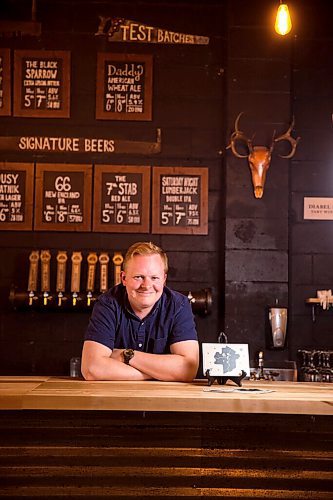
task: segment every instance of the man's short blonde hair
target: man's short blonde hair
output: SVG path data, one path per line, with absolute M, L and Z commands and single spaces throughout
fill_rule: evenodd
M 129 247 L 127 251 L 124 259 L 123 266 L 125 272 L 128 262 L 136 255 L 140 255 L 144 256 L 149 255 L 156 255 L 154 254 L 160 255 L 164 265 L 164 271 L 166 275 L 168 271 L 168 259 L 166 253 L 162 249 L 151 242 L 137 242 Z

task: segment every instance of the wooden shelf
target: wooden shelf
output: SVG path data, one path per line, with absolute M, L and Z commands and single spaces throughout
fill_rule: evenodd
M 321 299 L 314 297 L 316 298 L 309 298 L 305 299 L 305 302 L 312 305 L 312 321 L 315 322 L 316 320 L 315 310 L 315 306 L 320 306 L 321 302 Z M 333 306 L 333 296 L 331 297 L 326 299 L 326 303 L 330 306 L 325 310 L 329 310 L 329 309 L 332 304 Z

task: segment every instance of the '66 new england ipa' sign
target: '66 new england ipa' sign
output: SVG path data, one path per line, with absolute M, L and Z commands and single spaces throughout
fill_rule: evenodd
M 74 231 L 89 231 L 91 228 L 91 196 L 92 174 L 92 166 L 88 165 L 54 164 L 37 164 L 36 171 L 36 193 L 35 226 L 35 230 Z
M 199 167 L 154 167 L 153 174 L 153 198 L 152 231 L 154 233 L 191 234 L 208 234 L 208 169 Z
M 66 51 L 60 51 L 18 50 L 14 52 L 14 116 L 65 118 L 70 117 L 70 52 Z
M 99 165 L 95 165 L 94 190 L 94 204 L 93 227 L 93 231 L 112 232 L 127 232 L 140 233 L 149 232 L 150 185 L 150 166 Z
M 0 164 L 0 230 L 32 230 L 33 190 L 34 167 L 32 163 L 10 163 L 5 162 Z
M 148 121 L 152 119 L 152 56 L 140 54 L 127 54 L 99 53 L 97 63 L 96 119 L 123 120 L 146 120 Z

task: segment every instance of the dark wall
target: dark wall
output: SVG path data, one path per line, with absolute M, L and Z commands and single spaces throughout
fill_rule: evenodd
M 0 47 L 23 48 L 70 50 L 72 56 L 71 119 L 0 118 L 0 135 L 43 134 L 47 135 L 114 136 L 120 139 L 154 141 L 157 127 L 162 128 L 162 154 L 149 156 L 35 155 L 13 153 L 1 154 L 1 161 L 139 165 L 206 166 L 209 170 L 209 234 L 204 236 L 142 234 L 139 238 L 152 240 L 167 250 L 170 260 L 169 285 L 178 290 L 199 290 L 210 287 L 213 294 L 212 313 L 206 317 L 196 316 L 200 341 L 215 341 L 220 330 L 225 329 L 230 342 L 248 342 L 253 363 L 259 349 L 264 348 L 266 359 L 295 359 L 299 346 L 332 346 L 332 311 L 318 311 L 316 324 L 311 321 L 311 310 L 304 300 L 316 294 L 316 290 L 332 287 L 333 222 L 303 221 L 303 196 L 332 196 L 332 180 L 330 165 L 333 147 L 331 113 L 333 101 L 333 76 L 331 58 L 333 38 L 329 24 L 332 9 L 329 1 L 296 1 L 291 5 L 295 21 L 293 35 L 282 38 L 272 32 L 272 21 L 277 2 L 235 0 L 216 2 L 104 2 L 65 0 L 61 1 L 39 0 L 37 4 L 37 18 L 42 24 L 42 37 L 0 37 Z M 88 313 L 17 312 L 11 309 L 8 299 L 11 283 L 23 290 L 27 288 L 29 252 L 33 249 L 50 249 L 54 260 L 58 249 L 81 250 L 85 258 L 90 250 L 123 251 L 138 238 L 138 234 L 102 233 L 73 233 L 0 231 L 0 372 L 4 374 L 67 374 L 70 357 L 80 355 L 83 333 L 88 320 Z M 95 120 L 95 76 L 97 51 L 152 53 L 154 58 L 153 119 L 150 123 Z M 241 128 L 259 145 L 270 145 L 274 129 L 279 135 L 286 130 L 294 113 L 295 119 L 294 136 L 302 136 L 295 157 L 290 161 L 277 156 L 288 152 L 288 146 L 280 144 L 274 152 L 262 200 L 254 198 L 248 165 L 245 159 L 236 159 L 226 147 L 237 115 L 242 111 Z M 164 46 L 133 44 L 112 44 L 94 35 L 99 15 L 118 16 L 177 31 L 211 37 L 209 46 Z M 288 344 L 283 351 L 268 350 L 266 338 L 267 307 L 276 301 L 289 307 Z M 7 0 L 0 5 L 0 19 L 29 19 L 31 3 Z
M 69 256 L 73 250 L 82 250 L 84 261 L 89 251 L 108 251 L 111 258 L 114 251 L 124 252 L 131 243 L 140 240 L 152 240 L 167 251 L 170 263 L 168 285 L 180 291 L 197 291 L 208 287 L 212 290 L 214 306 L 210 315 L 206 317 L 196 316 L 199 338 L 214 341 L 217 336 L 223 312 L 218 306 L 221 295 L 223 275 L 223 249 L 224 219 L 223 206 L 222 127 L 224 112 L 223 72 L 226 62 L 226 38 L 218 19 L 225 18 L 225 7 L 194 5 L 190 9 L 188 3 L 177 7 L 177 16 L 173 4 L 119 2 L 111 6 L 109 2 L 82 2 L 64 1 L 39 1 L 37 7 L 37 20 L 43 24 L 41 38 L 16 36 L 0 38 L 1 46 L 15 48 L 71 50 L 71 115 L 69 119 L 48 119 L 4 117 L 0 120 L 1 136 L 30 135 L 52 135 L 76 137 L 102 137 L 155 142 L 157 127 L 162 129 L 162 153 L 150 156 L 130 155 L 53 154 L 1 153 L 3 161 L 132 165 L 202 167 L 209 168 L 209 232 L 207 236 L 110 233 L 87 233 L 38 231 L 26 232 L 2 231 L 0 238 L 1 303 L 0 324 L 0 372 L 5 373 L 68 374 L 70 357 L 80 355 L 83 335 L 89 317 L 89 313 L 13 311 L 7 301 L 11 284 L 23 291 L 27 289 L 29 252 L 33 249 L 50 249 L 52 255 L 51 268 L 54 291 L 57 249 L 66 249 Z M 145 122 L 95 120 L 96 66 L 96 53 L 108 51 L 152 54 L 154 62 L 153 79 L 153 120 Z M 100 15 L 121 17 L 180 32 L 210 36 L 211 44 L 193 46 L 111 43 L 104 37 L 95 37 Z M 2 17 L 18 18 L 21 3 L 17 3 L 17 9 L 10 9 L 16 2 L 7 2 L 7 11 L 3 10 Z M 83 264 L 81 286 L 85 290 L 87 265 Z M 28 8 L 24 15 L 29 19 Z M 110 265 L 110 281 L 113 273 Z
M 244 111 L 240 124 L 242 130 L 251 138 L 254 133 L 253 144 L 269 146 L 275 129 L 277 135 L 285 131 L 293 115 L 295 119 L 294 137 L 301 137 L 293 160 L 282 159 L 277 154 L 287 154 L 290 150 L 275 149 L 268 174 L 263 198 L 256 201 L 251 192 L 250 175 L 246 160 L 235 159 L 230 153 L 227 157 L 226 172 L 225 318 L 226 330 L 235 341 L 250 341 L 252 355 L 264 346 L 266 360 L 297 359 L 298 348 L 332 348 L 332 310 L 326 312 L 316 306 L 316 323 L 311 322 L 311 305 L 305 303 L 307 298 L 316 297 L 317 289 L 332 289 L 332 239 L 333 221 L 313 221 L 303 219 L 303 196 L 332 197 L 333 179 L 331 169 L 333 147 L 331 110 L 333 102 L 332 79 L 332 31 L 328 21 L 332 14 L 331 2 L 289 2 L 294 25 L 292 34 L 284 38 L 274 34 L 269 23 L 270 10 L 263 10 L 263 2 L 253 2 L 230 2 L 228 33 L 228 128 L 232 130 L 233 123 L 239 112 Z M 269 351 L 267 306 L 275 304 L 276 298 L 280 305 L 288 306 L 288 343 L 283 351 Z
M 298 124 L 297 130 L 302 139 L 298 153 L 292 164 L 290 179 L 290 246 L 291 250 L 290 269 L 290 305 L 293 317 L 290 333 L 290 347 L 293 354 L 301 347 L 312 348 L 333 347 L 333 319 L 332 310 L 324 311 L 319 307 L 315 308 L 315 322 L 309 320 L 311 305 L 304 303 L 307 298 L 316 296 L 316 290 L 333 289 L 333 221 L 303 220 L 303 197 L 332 197 L 333 191 L 333 134 L 332 121 L 333 99 L 333 65 L 331 55 L 333 47 L 332 29 L 328 25 L 328 18 L 332 15 L 333 9 L 330 2 L 323 2 L 320 21 L 309 23 L 304 31 L 294 42 L 293 72 L 294 76 L 294 108 Z M 317 19 L 314 7 L 309 4 L 306 11 L 307 19 Z

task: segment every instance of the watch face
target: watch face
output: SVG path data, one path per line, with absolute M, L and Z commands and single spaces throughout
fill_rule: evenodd
M 125 349 L 123 353 L 125 363 L 128 364 L 131 359 L 133 358 L 134 354 L 134 350 L 132 349 Z

